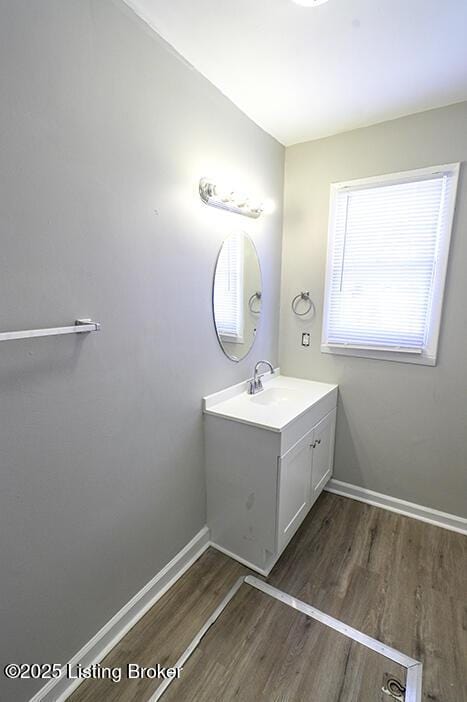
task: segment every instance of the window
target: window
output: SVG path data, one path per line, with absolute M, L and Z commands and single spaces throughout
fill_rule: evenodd
M 216 284 L 214 288 L 214 297 L 213 301 L 217 331 L 221 340 L 233 343 L 243 343 L 244 328 L 243 311 L 243 261 L 244 257 L 243 246 L 243 235 L 235 235 L 229 237 L 224 243 L 220 253 L 216 269 Z
M 459 163 L 331 185 L 331 200 L 322 346 L 323 352 L 435 365 L 444 288 L 459 169 Z

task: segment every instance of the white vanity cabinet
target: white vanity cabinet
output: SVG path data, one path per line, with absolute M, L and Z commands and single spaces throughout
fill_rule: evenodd
M 325 485 L 331 477 L 333 465 L 334 445 L 336 421 L 336 408 L 319 422 L 314 429 L 313 436 L 313 451 L 311 497 L 312 504 L 316 500 Z
M 311 504 L 312 466 L 312 450 L 313 430 L 308 433 L 293 447 L 283 456 L 278 458 L 278 505 L 277 538 L 279 551 L 286 545 L 306 515 Z
M 336 412 L 334 408 L 310 431 L 303 436 L 285 455 L 278 458 L 278 507 L 277 542 L 279 553 L 285 547 L 330 478 L 332 473 Z
M 223 395 L 205 398 L 204 418 L 208 520 L 212 542 L 219 549 L 263 574 L 268 573 L 296 531 L 332 474 L 337 397 L 337 386 L 298 379 L 273 376 L 265 385 L 264 396 L 255 400 L 246 393 Z

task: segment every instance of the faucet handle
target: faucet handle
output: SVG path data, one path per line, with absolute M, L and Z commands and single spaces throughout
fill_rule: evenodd
M 263 390 L 263 386 L 261 378 L 261 376 L 259 376 L 259 377 L 251 379 L 248 384 L 248 394 L 253 395 L 262 390 Z

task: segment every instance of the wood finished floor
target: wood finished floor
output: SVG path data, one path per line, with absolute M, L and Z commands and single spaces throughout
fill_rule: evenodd
M 467 702 L 467 537 L 339 496 L 323 493 L 267 580 L 274 585 L 395 648 L 423 662 L 423 702 Z M 267 701 L 298 702 L 381 702 L 380 684 L 384 670 L 403 675 L 396 665 L 244 585 L 184 668 L 181 681 L 175 681 L 162 698 L 163 702 Z M 145 666 L 172 665 L 238 577 L 248 572 L 246 568 L 210 548 L 102 661 L 102 665 L 125 667 L 129 661 Z M 70 702 L 147 702 L 159 683 L 151 680 L 123 681 L 117 684 L 106 681 L 85 681 L 70 698 Z
M 247 701 L 263 700 L 282 702 L 304 701 L 325 702 L 337 700 L 377 700 L 381 694 L 381 683 L 386 672 L 401 681 L 405 681 L 405 669 L 336 632 L 245 584 L 216 623 L 210 630 L 186 665 L 180 679 L 174 682 L 163 697 L 163 702 L 175 702 L 182 700 L 197 702 L 222 702 L 226 700 Z

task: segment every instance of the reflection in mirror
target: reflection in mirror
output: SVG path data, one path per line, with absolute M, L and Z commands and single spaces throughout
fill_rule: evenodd
M 217 261 L 213 286 L 213 310 L 215 327 L 219 342 L 225 354 L 233 361 L 239 361 L 245 357 L 252 348 L 258 328 L 261 313 L 262 295 L 261 273 L 258 256 L 254 244 L 247 234 L 237 233 L 227 237 L 222 246 Z

